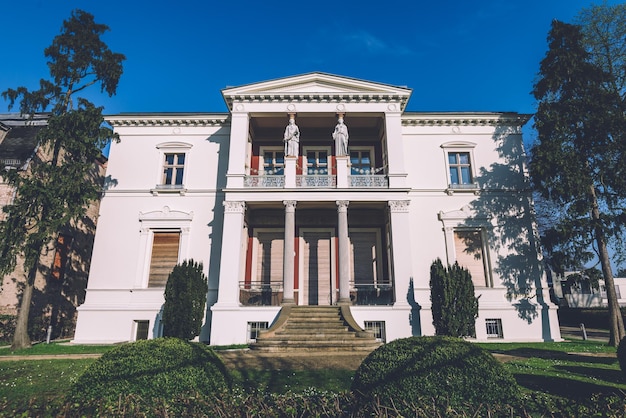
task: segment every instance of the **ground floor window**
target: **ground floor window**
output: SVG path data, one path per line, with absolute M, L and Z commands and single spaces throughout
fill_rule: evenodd
M 373 332 L 376 339 L 381 342 L 385 343 L 386 341 L 385 321 L 364 321 L 365 330 Z
M 503 338 L 503 334 L 502 321 L 501 319 L 485 319 L 486 327 L 487 338 Z
M 461 229 L 454 231 L 454 240 L 456 259 L 460 266 L 464 267 L 469 270 L 475 287 L 489 287 L 491 284 L 489 263 L 486 255 L 487 251 L 482 229 Z
M 260 331 L 268 328 L 268 322 L 248 322 L 247 325 L 247 333 L 248 337 L 247 339 L 248 343 L 255 342 L 258 336 Z
M 135 320 L 135 339 L 136 341 L 141 340 L 147 340 L 148 338 L 149 326 L 149 321 L 145 320 Z
M 155 231 L 153 235 L 153 242 L 149 276 L 148 287 L 165 287 L 169 275 L 178 261 L 180 238 L 180 231 Z

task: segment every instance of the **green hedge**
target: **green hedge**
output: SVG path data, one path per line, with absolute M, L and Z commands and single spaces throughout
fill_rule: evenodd
M 431 399 L 434 403 L 455 406 L 467 404 L 508 404 L 516 401 L 520 393 L 520 389 L 513 377 L 489 352 L 473 344 L 458 338 L 446 337 L 412 337 L 394 341 L 377 349 L 368 356 L 357 370 L 352 385 L 352 391 L 360 408 L 365 410 L 402 405 L 409 407 L 413 403 Z
M 144 399 L 171 398 L 187 393 L 202 393 L 209 396 L 230 388 L 231 378 L 221 360 L 209 347 L 203 344 L 189 342 L 173 338 L 161 338 L 130 343 L 123 345 L 108 352 L 90 366 L 72 387 L 68 396 L 68 401 L 77 405 L 88 404 L 100 400 L 108 400 L 113 401 L 129 395 L 136 395 Z

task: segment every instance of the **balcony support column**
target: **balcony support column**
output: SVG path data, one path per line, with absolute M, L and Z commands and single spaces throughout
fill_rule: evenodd
M 394 306 L 408 306 L 407 293 L 410 288 L 410 281 L 412 277 L 412 266 L 411 261 L 413 258 L 411 247 L 409 200 L 388 201 L 390 216 L 391 240 L 393 275 L 393 280 L 395 295 L 395 301 Z
M 336 203 L 338 207 L 338 235 L 339 257 L 339 304 L 342 305 L 350 304 L 350 243 L 348 233 L 348 215 L 347 210 L 349 203 L 348 201 L 337 201 Z
M 283 296 L 282 305 L 295 305 L 294 292 L 295 266 L 295 213 L 296 201 L 283 201 L 285 208 L 284 245 L 283 266 Z
M 296 188 L 296 168 L 298 157 L 292 156 L 285 156 L 285 169 L 284 171 L 285 179 L 284 188 Z
M 345 188 L 349 187 L 349 169 L 348 165 L 349 157 L 347 156 L 335 156 L 336 165 L 337 183 L 337 188 Z

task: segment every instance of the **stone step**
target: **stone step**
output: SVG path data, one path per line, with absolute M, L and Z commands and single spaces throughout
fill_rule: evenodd
M 259 341 L 250 348 L 255 350 L 270 351 L 319 351 L 323 350 L 328 351 L 372 351 L 381 344 L 375 341 L 366 343 L 355 344 L 356 340 L 336 341 L 312 341 L 290 340 L 275 340 L 271 341 Z

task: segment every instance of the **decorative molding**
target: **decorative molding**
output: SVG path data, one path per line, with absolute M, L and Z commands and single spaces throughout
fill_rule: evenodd
M 241 201 L 225 201 L 224 200 L 223 205 L 225 209 L 225 213 L 236 213 L 243 214 L 245 210 L 245 202 Z
M 194 213 L 193 211 L 189 212 L 180 211 L 176 210 L 171 210 L 169 206 L 164 206 L 162 210 L 146 212 L 139 212 L 139 221 L 143 222 L 146 221 L 190 221 L 193 219 Z
M 156 114 L 152 115 L 146 114 L 140 114 L 136 115 L 106 116 L 105 120 L 114 127 L 134 126 L 137 127 L 197 127 L 220 126 L 230 124 L 229 115 L 225 114 L 209 115 L 196 114 L 182 115 L 172 115 Z
M 441 113 L 409 113 L 402 116 L 402 126 L 448 126 L 459 129 L 456 133 L 460 133 L 460 127 L 465 126 L 504 126 L 520 128 L 533 116 L 528 114 L 506 113 L 487 113 L 483 114 L 479 113 L 451 113 L 447 114 Z M 508 133 L 519 133 L 522 132 L 518 129 Z
M 410 202 L 409 200 L 392 200 L 387 202 L 391 213 L 407 213 L 409 212 L 409 208 Z
M 295 208 L 297 204 L 297 201 L 293 200 L 287 200 L 283 201 L 283 203 L 285 206 L 285 211 L 288 212 L 292 213 L 295 212 Z
M 336 201 L 336 205 L 338 206 L 338 212 L 341 213 L 346 213 L 349 205 L 349 201 L 345 200 L 339 200 L 341 201 Z

